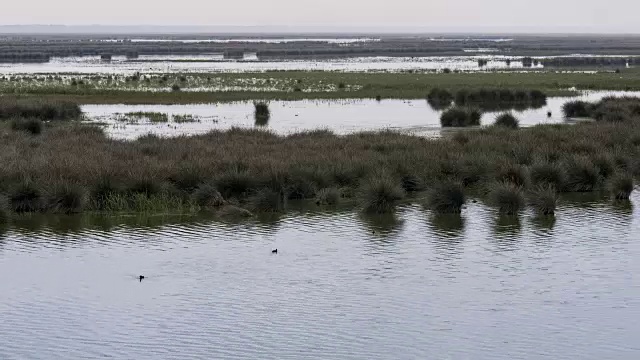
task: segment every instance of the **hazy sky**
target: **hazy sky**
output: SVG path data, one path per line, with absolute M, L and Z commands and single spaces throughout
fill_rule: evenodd
M 418 26 L 444 30 L 459 29 L 469 30 L 478 27 L 502 28 L 506 30 L 527 27 L 541 31 L 565 28 L 572 28 L 592 32 L 640 32 L 640 22 L 636 19 L 640 11 L 640 1 L 636 0 L 458 0 L 242 0 L 219 1 L 215 0 L 7 0 L 2 3 L 0 14 L 0 24 L 6 25 L 21 24 L 49 24 L 162 25 L 286 25 L 375 26 Z

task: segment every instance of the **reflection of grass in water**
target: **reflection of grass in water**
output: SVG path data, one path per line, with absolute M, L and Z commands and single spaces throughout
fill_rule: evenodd
M 613 212 L 618 214 L 625 215 L 632 215 L 634 210 L 634 207 L 632 202 L 627 200 L 616 200 L 611 203 L 611 208 Z
M 359 218 L 362 222 L 366 229 L 373 234 L 378 235 L 391 235 L 391 234 L 399 231 L 403 225 L 404 221 L 398 218 L 395 213 L 378 214 L 360 213 Z
M 521 229 L 521 221 L 519 216 L 511 215 L 502 215 L 497 217 L 494 227 L 494 233 L 502 235 L 516 235 L 520 233 Z
M 601 204 L 607 200 L 607 193 L 600 191 L 594 191 L 596 192 L 570 193 L 560 193 L 560 199 L 564 205 L 577 208 L 593 208 L 593 207 Z
M 465 219 L 459 214 L 435 214 L 431 217 L 430 221 L 435 233 L 441 236 L 446 237 L 456 237 L 460 236 L 464 234 L 465 226 Z
M 554 227 L 557 221 L 555 216 L 549 216 L 539 215 L 532 218 L 532 223 L 537 230 L 549 231 L 553 230 Z

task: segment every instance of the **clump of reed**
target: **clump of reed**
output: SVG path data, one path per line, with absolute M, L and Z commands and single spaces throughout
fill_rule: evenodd
M 169 120 L 168 114 L 164 113 L 156 112 L 147 112 L 142 111 L 138 112 L 131 112 L 124 114 L 125 116 L 133 118 L 142 119 L 147 119 L 151 122 L 156 123 L 164 122 L 168 122 Z
M 511 113 L 505 113 L 498 115 L 495 120 L 494 125 L 500 127 L 513 129 L 517 129 L 519 126 L 519 120 Z
M 460 127 L 479 126 L 481 118 L 481 112 L 476 109 L 455 107 L 448 110 L 442 113 L 440 120 L 443 127 Z
M 497 206 L 500 213 L 506 215 L 516 215 L 524 206 L 525 201 L 522 188 L 508 182 L 496 182 L 491 189 L 490 196 L 493 203 Z
M 69 120 L 77 120 L 81 118 L 82 112 L 80 107 L 77 103 L 66 101 L 45 100 L 34 98 L 24 98 L 0 97 L 0 120 L 4 120 L 16 118 L 21 118 L 38 119 L 44 121 Z
M 455 214 L 460 213 L 462 208 L 466 201 L 466 197 L 464 192 L 464 188 L 461 183 L 450 181 L 445 181 L 434 186 L 429 193 L 427 203 L 428 207 L 437 213 L 442 214 Z
M 42 211 L 44 205 L 42 192 L 38 186 L 30 179 L 23 179 L 10 190 L 8 195 L 9 205 L 12 210 L 17 213 L 34 212 Z
M 79 213 L 84 209 L 87 199 L 86 191 L 82 186 L 71 184 L 62 183 L 57 185 L 52 189 L 47 197 L 47 206 L 50 211 L 57 213 L 64 213 L 66 214 Z
M 577 156 L 567 159 L 564 163 L 567 173 L 567 178 L 565 186 L 565 190 L 571 192 L 590 192 L 598 189 L 601 182 L 601 179 L 598 168 L 593 164 L 592 160 L 587 157 L 581 156 Z
M 200 207 L 204 208 L 211 207 L 219 207 L 224 205 L 225 203 L 224 199 L 218 190 L 213 185 L 207 184 L 202 184 L 194 190 L 193 195 L 192 195 L 195 203 Z
M 261 102 L 254 102 L 254 117 L 256 125 L 260 125 L 263 126 L 267 124 L 269 120 L 271 115 L 268 103 L 260 101 Z
M 630 196 L 633 191 L 634 187 L 634 177 L 627 173 L 616 173 L 610 180 L 609 186 L 609 190 L 614 199 L 619 200 L 629 200 Z
M 567 174 L 564 167 L 556 163 L 552 163 L 544 161 L 539 161 L 532 165 L 529 170 L 531 182 L 534 186 L 545 187 L 551 186 L 557 189 L 564 189 L 567 179 Z
M 334 187 L 329 188 L 324 188 L 318 191 L 316 198 L 316 205 L 336 205 L 340 201 L 341 195 L 340 190 Z
M 541 90 L 523 90 L 501 89 L 490 89 L 484 88 L 482 89 L 462 89 L 456 92 L 455 97 L 455 102 L 456 106 L 476 107 L 484 111 L 494 111 L 516 109 L 523 110 L 529 108 L 540 108 L 546 104 L 547 97 Z
M 448 91 L 444 89 L 438 88 L 434 88 L 427 94 L 427 100 L 429 104 L 432 108 L 436 110 L 440 110 L 448 108 L 451 104 L 454 98 L 452 94 Z
M 587 102 L 577 100 L 573 101 L 570 101 L 563 104 L 562 109 L 565 118 L 574 118 L 589 117 L 591 114 L 592 105 Z
M 249 202 L 251 210 L 255 212 L 274 212 L 276 213 L 285 211 L 286 207 L 286 202 L 287 198 L 283 190 L 280 191 L 268 188 L 265 188 L 258 191 L 250 197 Z
M 404 198 L 404 191 L 396 181 L 390 177 L 384 176 L 378 176 L 380 177 L 368 178 L 360 190 L 360 202 L 363 212 L 368 213 L 381 214 L 393 212 L 399 201 Z
M 556 189 L 552 186 L 546 185 L 548 186 L 539 186 L 533 189 L 529 194 L 529 201 L 535 211 L 538 215 L 545 216 L 553 215 L 555 214 L 558 197 Z
M 23 131 L 29 133 L 33 135 L 38 135 L 43 131 L 44 125 L 42 121 L 38 119 L 32 118 L 30 119 L 19 118 L 11 120 L 11 126 L 12 130 L 17 131 Z

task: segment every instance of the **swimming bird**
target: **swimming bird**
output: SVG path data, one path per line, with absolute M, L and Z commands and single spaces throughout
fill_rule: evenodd
M 547 115 L 549 118 L 552 116 L 552 112 L 550 111 L 549 112 L 548 110 Z
M 277 254 L 278 253 L 278 249 L 276 249 L 272 250 L 273 255 L 274 254 Z
M 145 276 L 141 275 L 139 276 L 139 280 L 141 283 L 144 278 L 145 280 Z

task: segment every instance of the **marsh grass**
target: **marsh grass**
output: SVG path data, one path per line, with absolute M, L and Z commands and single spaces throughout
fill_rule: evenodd
M 524 207 L 525 201 L 522 188 L 511 183 L 503 182 L 496 182 L 491 188 L 490 198 L 493 203 L 498 209 L 501 214 L 506 215 L 516 215 Z
M 25 99 L 2 96 L 0 99 L 0 120 L 4 120 L 16 118 L 24 118 L 37 119 L 45 121 L 53 121 L 76 120 L 80 119 L 82 112 L 79 105 L 75 102 L 37 99 L 33 98 Z
M 20 213 L 41 211 L 43 208 L 43 199 L 41 189 L 30 179 L 23 179 L 13 187 L 9 192 L 8 198 L 10 207 L 14 212 Z
M 30 119 L 19 118 L 11 120 L 11 129 L 15 131 L 23 131 L 33 135 L 39 135 L 43 131 L 44 125 L 42 121 L 38 119 Z
M 569 158 L 564 162 L 567 172 L 567 180 L 565 186 L 565 191 L 574 192 L 590 192 L 598 189 L 601 184 L 601 177 L 598 168 L 596 167 L 591 159 L 585 156 L 575 156 Z
M 558 198 L 557 192 L 555 188 L 551 186 L 540 186 L 533 189 L 528 195 L 530 203 L 538 216 L 547 216 L 555 214 Z
M 529 170 L 531 182 L 535 186 L 539 186 L 544 187 L 551 186 L 557 189 L 564 189 L 567 179 L 567 173 L 565 168 L 559 164 L 547 162 L 537 162 L 532 165 Z
M 634 177 L 627 173 L 616 173 L 610 180 L 609 186 L 609 190 L 614 199 L 619 200 L 629 200 L 630 196 L 633 191 L 634 187 Z
M 268 124 L 271 115 L 268 103 L 260 101 L 261 102 L 254 102 L 254 117 L 256 125 L 263 126 Z
M 131 112 L 123 114 L 127 117 L 138 119 L 146 119 L 153 123 L 157 123 L 168 122 L 169 118 L 166 113 L 154 112 Z
M 316 205 L 336 205 L 340 201 L 341 195 L 340 190 L 334 187 L 330 188 L 324 188 L 318 191 L 316 198 Z
M 225 203 L 224 199 L 218 190 L 213 185 L 207 184 L 202 184 L 196 188 L 193 193 L 193 199 L 195 203 L 200 207 L 204 208 L 211 207 L 219 207 L 224 205 Z
M 452 93 L 444 89 L 438 88 L 434 88 L 427 94 L 427 100 L 429 104 L 433 109 L 437 110 L 441 110 L 445 109 L 449 107 L 453 101 L 454 97 Z
M 316 200 L 320 191 L 327 188 L 339 189 L 341 198 L 355 197 L 366 211 L 390 211 L 401 201 L 406 192 L 413 193 L 408 201 L 422 198 L 439 183 L 457 182 L 470 191 L 485 191 L 496 181 L 508 182 L 528 193 L 539 186 L 552 186 L 562 192 L 603 190 L 617 172 L 640 176 L 640 122 L 629 121 L 614 123 L 600 121 L 570 125 L 535 126 L 514 131 L 493 127 L 465 130 L 463 135 L 430 139 L 389 131 L 359 133 L 339 136 L 327 131 L 315 131 L 282 136 L 259 129 L 234 129 L 187 137 L 165 138 L 154 136 L 145 136 L 133 141 L 122 141 L 109 138 L 98 128 L 73 122 L 49 124 L 44 132 L 36 137 L 20 132 L 11 131 L 9 123 L 0 123 L 0 195 L 7 195 L 11 211 L 54 211 L 48 207 L 50 186 L 59 183 L 88 189 L 88 198 L 81 211 L 128 211 L 158 209 L 166 211 L 176 205 L 178 211 L 200 208 L 206 201 L 197 201 L 196 193 L 202 184 L 207 184 L 219 191 L 226 203 L 249 207 L 253 197 L 264 189 L 281 194 L 284 198 Z M 260 208 L 279 209 L 281 205 Z
M 84 210 L 87 200 L 87 196 L 85 188 L 78 185 L 61 183 L 55 186 L 49 191 L 49 195 L 47 197 L 47 206 L 49 210 L 55 213 L 62 213 L 69 214 L 82 212 Z
M 449 181 L 447 182 L 443 182 L 436 185 L 429 191 L 427 203 L 428 207 L 437 213 L 442 214 L 456 214 L 460 213 L 462 208 L 466 201 L 466 197 L 464 192 L 464 188 L 462 184 L 457 182 Z
M 562 107 L 562 111 L 565 118 L 576 118 L 589 117 L 591 114 L 591 109 L 592 105 L 587 102 L 581 101 L 575 100 L 577 101 L 570 101 L 565 103 Z
M 286 196 L 283 190 L 279 191 L 268 188 L 263 188 L 251 196 L 249 200 L 250 208 L 253 212 L 264 213 L 272 212 L 277 213 L 284 212 L 286 208 Z
M 363 213 L 380 214 L 390 213 L 394 211 L 399 201 L 403 199 L 405 194 L 403 190 L 398 183 L 391 178 L 383 175 L 378 177 L 370 178 L 364 183 L 360 190 L 360 202 Z
M 480 125 L 481 113 L 478 109 L 454 107 L 443 112 L 440 119 L 442 127 L 461 127 L 478 126 Z
M 457 91 L 455 95 L 455 102 L 456 106 L 465 107 L 473 107 L 481 109 L 483 111 L 495 111 L 516 109 L 521 110 L 532 108 L 536 109 L 546 105 L 547 95 L 539 90 L 516 90 L 503 88 L 499 89 L 480 88 L 478 89 L 462 89 Z
M 506 128 L 515 129 L 519 128 L 519 120 L 511 113 L 504 113 L 499 115 L 498 115 L 495 120 L 494 125 Z

